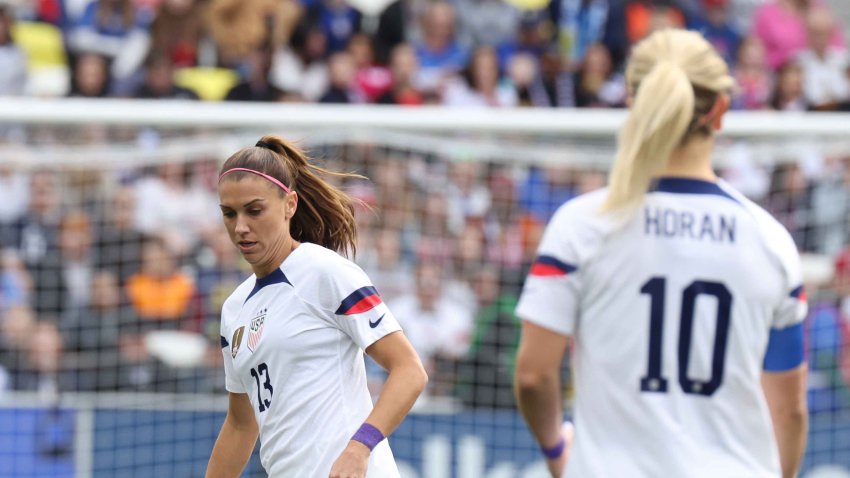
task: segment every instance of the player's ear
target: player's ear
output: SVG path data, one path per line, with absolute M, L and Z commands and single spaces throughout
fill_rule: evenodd
M 717 113 L 713 119 L 712 122 L 713 129 L 716 131 L 720 131 L 722 128 L 722 124 L 725 114 L 729 111 L 731 103 L 731 97 L 726 93 L 721 93 L 718 97 Z
M 297 210 L 298 200 L 297 192 L 291 191 L 285 195 L 284 200 L 284 212 L 286 220 L 291 220 Z

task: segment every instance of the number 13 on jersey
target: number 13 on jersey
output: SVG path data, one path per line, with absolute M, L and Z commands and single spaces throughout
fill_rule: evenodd
M 678 382 L 684 393 L 707 396 L 712 396 L 722 384 L 729 331 L 732 296 L 724 284 L 717 282 L 695 280 L 683 290 L 679 320 L 678 355 Z M 667 290 L 667 278 L 653 277 L 642 286 L 639 293 L 650 295 L 650 319 L 648 369 L 646 375 L 640 379 L 640 388 L 642 392 L 668 392 L 668 381 L 662 374 L 663 331 L 666 312 L 665 301 Z M 711 377 L 706 381 L 696 380 L 688 377 L 688 367 L 690 360 L 696 300 L 700 295 L 714 296 L 717 300 L 716 331 L 712 352 Z

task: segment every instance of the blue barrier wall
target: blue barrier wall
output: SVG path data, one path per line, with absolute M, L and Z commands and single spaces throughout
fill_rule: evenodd
M 224 414 L 219 412 L 99 410 L 94 414 L 93 465 L 95 478 L 166 478 L 190 478 L 202 476 Z M 521 476 L 541 461 L 536 446 L 518 415 L 511 411 L 472 411 L 448 415 L 411 415 L 392 437 L 391 444 L 400 466 L 424 478 L 424 455 L 441 463 L 430 463 L 431 470 L 439 469 L 454 477 L 462 467 L 470 475 L 483 478 L 499 469 L 503 476 Z M 0 409 L 0 478 L 74 477 L 75 410 L 18 409 Z M 818 414 L 812 420 L 808 454 L 804 470 L 823 464 L 838 464 L 850 470 L 850 416 Z M 264 477 L 255 452 L 244 477 Z

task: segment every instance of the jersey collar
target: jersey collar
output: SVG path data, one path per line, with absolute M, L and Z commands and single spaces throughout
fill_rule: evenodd
M 254 295 L 260 291 L 264 287 L 275 284 L 284 283 L 291 285 L 291 283 L 280 268 L 278 268 L 268 275 L 262 278 L 257 279 L 254 287 L 246 299 L 246 302 Z
M 739 204 L 738 200 L 722 188 L 718 183 L 699 179 L 679 177 L 662 177 L 654 180 L 650 187 L 650 192 L 664 192 L 678 194 L 689 194 L 712 195 L 721 196 L 730 199 Z

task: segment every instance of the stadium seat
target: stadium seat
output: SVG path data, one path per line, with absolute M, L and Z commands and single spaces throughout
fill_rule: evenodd
M 239 77 L 235 71 L 230 69 L 209 67 L 193 67 L 180 69 L 176 73 L 175 83 L 179 86 L 192 90 L 203 100 L 208 101 L 218 101 L 224 99 L 230 89 L 238 83 Z

